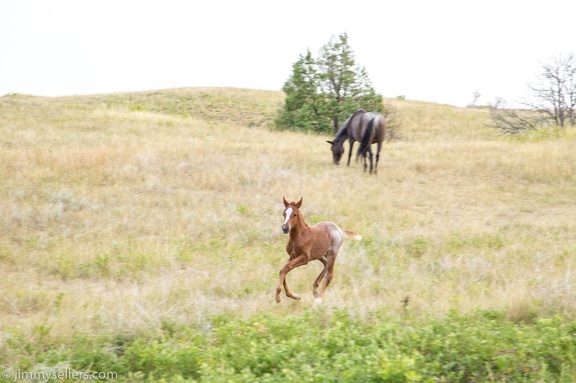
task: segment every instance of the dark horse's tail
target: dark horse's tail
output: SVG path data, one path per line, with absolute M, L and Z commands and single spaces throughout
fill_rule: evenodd
M 360 142 L 360 146 L 358 149 L 357 154 L 357 158 L 365 155 L 366 153 L 369 149 L 371 144 L 373 133 L 374 128 L 375 118 L 372 118 L 369 122 Z

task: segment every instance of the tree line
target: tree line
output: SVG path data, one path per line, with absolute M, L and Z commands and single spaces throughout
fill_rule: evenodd
M 393 138 L 395 134 L 394 110 L 384 104 L 382 95 L 376 92 L 365 68 L 357 64 L 346 32 L 334 37 L 320 49 L 319 55 L 315 57 L 308 48 L 306 54 L 301 54 L 293 65 L 291 75 L 282 88 L 286 96 L 284 104 L 275 118 L 275 127 L 281 130 L 294 130 L 324 134 L 333 134 L 348 117 L 358 109 L 380 112 L 385 115 L 388 121 L 388 139 Z M 510 107 L 504 99 L 497 99 L 490 107 L 490 121 L 489 126 L 508 134 L 514 134 L 553 126 L 562 128 L 576 126 L 576 56 L 572 53 L 555 55 L 542 65 L 535 81 L 528 85 L 528 95 L 520 103 L 520 107 Z M 480 95 L 477 91 L 474 95 L 474 104 Z

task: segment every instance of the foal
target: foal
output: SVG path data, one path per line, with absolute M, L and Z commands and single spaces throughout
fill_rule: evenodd
M 288 201 L 283 197 L 285 208 L 283 213 L 284 219 L 282 229 L 285 234 L 289 234 L 289 239 L 286 250 L 289 255 L 289 260 L 279 272 L 279 280 L 276 290 L 275 300 L 281 302 L 282 285 L 287 297 L 297 300 L 301 299 L 299 295 L 291 291 L 286 281 L 286 275 L 293 269 L 306 264 L 314 260 L 318 260 L 325 266 L 313 284 L 313 294 L 315 298 L 315 303 L 320 303 L 327 287 L 332 280 L 334 264 L 340 247 L 343 241 L 344 236 L 358 240 L 362 239 L 360 235 L 351 231 L 342 229 L 333 222 L 321 222 L 309 227 L 299 210 L 303 202 L 302 197 L 298 203 Z M 318 290 L 321 280 L 326 277 L 322 290 L 318 294 Z

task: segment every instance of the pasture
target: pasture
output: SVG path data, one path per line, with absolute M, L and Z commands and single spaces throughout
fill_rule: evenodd
M 282 233 L 283 196 L 292 201 L 304 197 L 303 212 L 309 224 L 329 220 L 362 235 L 362 241 L 345 240 L 335 265 L 334 277 L 321 302 L 323 315 L 344 310 L 355 320 L 373 320 L 376 311 L 390 317 L 441 320 L 452 315 L 475 315 L 478 311 L 498 313 L 505 322 L 532 323 L 540 318 L 576 319 L 576 134 L 573 130 L 536 133 L 518 138 L 504 137 L 486 127 L 489 111 L 399 100 L 386 100 L 398 111 L 398 140 L 383 144 L 377 175 L 364 174 L 361 164 L 333 166 L 328 137 L 269 130 L 283 96 L 280 92 L 227 89 L 180 89 L 154 92 L 53 98 L 11 95 L 0 98 L 0 331 L 3 367 L 39 362 L 7 340 L 54 346 L 76 343 L 78 334 L 119 334 L 140 339 L 155 339 L 169 328 L 209 328 L 216 316 L 248 322 L 264 314 L 268 318 L 302 318 L 314 310 L 311 284 L 323 266 L 318 261 L 288 273 L 289 286 L 303 299 L 273 301 L 279 271 L 286 261 L 287 236 Z

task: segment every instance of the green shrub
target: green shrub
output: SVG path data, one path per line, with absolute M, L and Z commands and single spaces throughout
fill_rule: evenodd
M 224 316 L 214 317 L 204 329 L 176 327 L 161 336 L 132 338 L 124 335 L 78 336 L 72 344 L 38 348 L 19 346 L 21 350 L 35 350 L 35 355 L 21 355 L 27 367 L 40 364 L 57 368 L 64 365 L 79 371 L 117 371 L 119 381 L 174 382 L 389 382 L 543 382 L 576 382 L 576 323 L 557 318 L 542 318 L 530 323 L 519 324 L 505 320 L 505 313 L 490 311 L 464 316 L 454 313 L 442 318 L 401 319 L 374 312 L 361 319 L 354 318 L 345 310 L 314 309 L 299 316 L 279 317 L 269 314 L 258 315 L 246 320 Z

